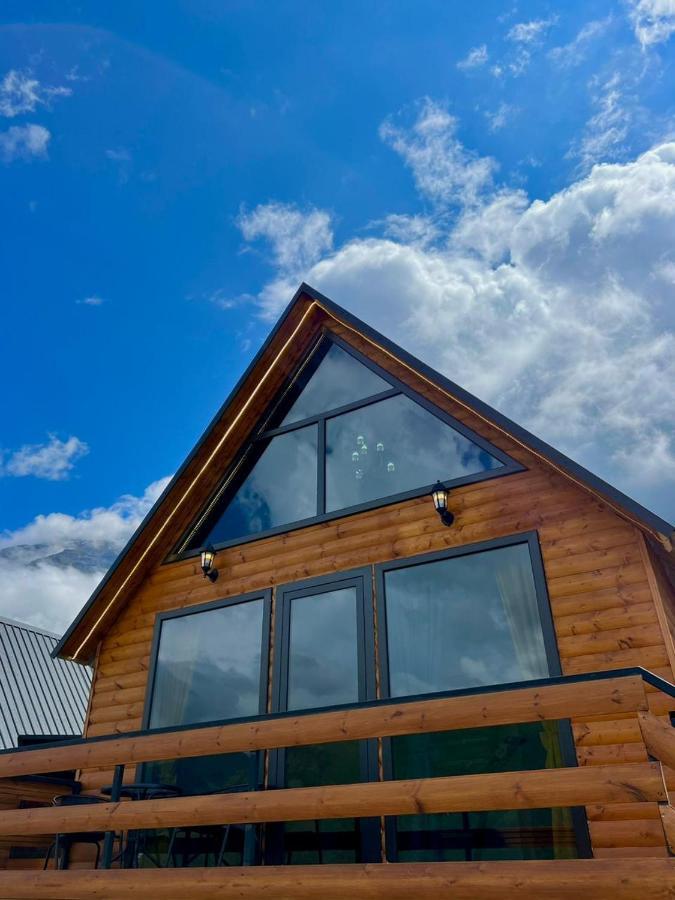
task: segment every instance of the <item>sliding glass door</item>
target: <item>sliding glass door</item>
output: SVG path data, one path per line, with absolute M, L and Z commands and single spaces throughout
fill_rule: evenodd
M 361 570 L 326 580 L 318 580 L 282 587 L 277 590 L 275 624 L 275 711 L 313 710 L 364 701 L 375 697 L 375 675 L 373 651 L 373 626 L 370 570 Z M 296 864 L 355 862 L 380 859 L 379 823 L 375 820 L 346 819 L 290 823 L 270 829 L 266 858 L 268 862 Z M 277 751 L 271 755 L 270 787 L 303 787 L 357 782 L 378 779 L 376 741 L 328 744 Z

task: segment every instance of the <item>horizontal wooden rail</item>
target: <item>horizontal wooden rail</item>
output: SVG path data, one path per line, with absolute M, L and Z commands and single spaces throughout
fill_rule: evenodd
M 634 801 L 666 801 L 667 797 L 659 765 L 655 762 L 626 765 L 580 767 L 327 786 L 111 803 L 70 807 L 37 808 L 5 811 L 0 819 L 0 835 L 64 833 L 240 823 L 255 823 L 414 814 L 579 806 L 594 803 L 624 803 Z
M 642 678 L 638 673 L 613 677 L 585 679 L 560 678 L 548 684 L 487 692 L 475 691 L 423 700 L 384 702 L 309 714 L 286 714 L 221 725 L 138 733 L 123 737 L 108 737 L 64 743 L 47 747 L 0 753 L 0 778 L 50 772 L 228 753 L 290 747 L 477 727 L 639 711 L 647 709 Z
M 638 713 L 638 719 L 641 733 L 648 753 L 652 756 L 671 768 L 675 768 L 675 729 L 671 726 L 666 724 L 650 712 L 643 712 Z
M 652 900 L 673 900 L 675 896 L 675 859 L 635 859 L 618 860 L 585 859 L 581 860 L 371 864 L 268 867 L 249 867 L 23 872 L 0 872 L 0 900 L 88 900 L 95 897 L 111 900 L 135 900 L 139 898 L 160 897 L 164 900 L 211 900 L 215 898 L 237 898 L 245 900 L 343 900 L 346 896 L 358 900 L 484 900 L 519 900 L 528 895 L 539 900 L 632 900 L 642 897 Z

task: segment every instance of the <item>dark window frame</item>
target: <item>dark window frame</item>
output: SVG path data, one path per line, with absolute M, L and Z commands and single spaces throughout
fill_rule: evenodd
M 375 564 L 375 592 L 378 628 L 378 643 L 380 690 L 382 701 L 410 700 L 410 695 L 391 697 L 390 686 L 385 581 L 386 572 L 475 554 L 521 544 L 528 545 L 536 598 L 549 674 L 546 680 L 563 675 L 538 533 L 534 530 L 405 558 Z M 570 807 L 579 858 L 591 858 L 593 854 L 588 825 L 584 807 Z M 561 755 L 566 767 L 579 766 L 570 719 L 560 719 L 559 724 Z M 392 863 L 398 861 L 396 817 L 385 817 L 385 841 L 387 860 Z M 384 780 L 393 780 L 393 757 L 390 738 L 383 738 L 382 744 Z M 480 691 L 500 690 L 504 687 L 498 682 L 496 685 L 480 686 Z M 474 692 L 477 687 L 454 689 L 457 695 Z M 416 696 L 429 698 L 442 695 L 446 692 L 434 692 Z M 540 679 L 517 682 L 524 687 Z
M 158 654 L 163 623 L 169 620 L 202 613 L 257 600 L 263 600 L 263 610 L 261 634 L 261 655 L 259 700 L 257 717 L 267 713 L 267 702 L 269 674 L 271 603 L 272 591 L 269 587 L 262 590 L 238 595 L 183 608 L 156 614 L 150 653 L 150 660 L 141 729 L 154 731 L 163 729 L 186 728 L 209 724 L 208 722 L 190 723 L 178 726 L 161 726 L 151 729 L 149 725 L 151 715 L 157 670 Z M 227 722 L 234 722 L 239 720 L 230 718 Z M 251 717 L 247 716 L 242 720 L 250 720 Z M 222 720 L 214 719 L 214 723 Z
M 560 676 L 562 672 L 542 557 L 540 550 L 537 532 L 530 531 L 469 544 L 462 545 L 416 556 L 375 564 L 375 591 L 380 641 L 379 642 L 380 680 L 382 696 L 392 700 L 390 690 L 385 583 L 386 572 L 471 555 L 521 544 L 527 544 L 529 553 L 547 663 L 549 667 L 549 677 Z
M 301 715 L 341 708 L 342 704 L 288 711 L 288 675 L 290 655 L 290 612 L 293 599 L 354 587 L 356 591 L 358 694 L 358 705 L 376 700 L 375 627 L 371 567 L 360 568 L 280 585 L 276 588 L 273 639 L 272 714 Z M 363 860 L 380 861 L 379 819 L 362 819 L 360 829 L 361 853 Z M 379 781 L 377 739 L 359 741 L 361 777 L 363 782 Z M 269 751 L 268 786 L 272 789 L 285 787 L 285 748 Z M 268 828 L 268 849 L 265 862 L 281 864 L 283 855 L 283 833 L 280 827 Z
M 449 489 L 525 471 L 525 467 L 468 427 L 421 395 L 336 335 L 325 328 L 308 357 L 288 381 L 280 396 L 275 397 L 251 437 L 246 441 L 233 461 L 220 485 L 202 511 L 182 536 L 176 548 L 166 559 L 166 563 L 198 557 L 205 545 L 189 549 L 189 543 L 202 525 L 224 503 L 229 503 L 241 485 L 237 475 L 242 469 L 248 473 L 246 462 L 259 442 L 312 425 L 317 427 L 317 515 L 252 534 L 213 544 L 215 550 L 224 549 L 341 518 L 423 496 L 431 491 L 432 483 L 417 488 L 336 510 L 325 511 L 325 482 L 326 464 L 325 449 L 327 420 L 401 394 L 407 397 L 501 463 L 499 467 L 444 481 L 444 485 Z M 354 402 L 275 428 L 267 428 L 267 423 L 283 409 L 289 392 L 316 353 L 328 342 L 334 343 L 389 384 L 390 389 Z
M 274 623 L 274 648 L 272 712 L 286 712 L 288 700 L 288 674 L 290 639 L 290 612 L 293 599 L 352 587 L 356 588 L 357 632 L 358 697 L 357 703 L 375 699 L 374 617 L 373 612 L 372 581 L 370 567 L 360 568 L 283 584 L 276 588 Z M 315 712 L 325 707 L 311 707 Z

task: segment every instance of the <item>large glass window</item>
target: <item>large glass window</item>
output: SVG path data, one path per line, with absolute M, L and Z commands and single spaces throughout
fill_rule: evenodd
M 388 850 L 390 858 L 405 861 L 537 859 L 572 858 L 578 855 L 572 810 L 567 808 L 525 809 L 427 815 L 401 816 L 390 821 L 388 832 Z M 450 732 L 399 737 L 391 739 L 390 760 L 391 776 L 398 779 L 421 778 L 554 768 L 564 765 L 561 751 L 562 729 L 568 728 L 567 723 L 545 722 L 459 730 Z
M 551 672 L 547 655 L 537 594 L 535 587 L 529 544 L 524 542 L 483 551 L 385 568 L 383 576 L 386 627 L 387 673 L 390 696 L 411 695 L 547 677 Z
M 359 570 L 354 573 L 345 573 L 336 580 L 328 579 L 280 587 L 277 592 L 275 636 L 275 709 L 279 711 L 316 708 L 363 701 L 374 696 L 373 654 L 369 650 L 373 638 L 372 607 L 369 570 Z
M 261 712 L 261 681 L 263 626 L 266 597 L 261 596 L 212 608 L 193 611 L 188 614 L 168 617 L 161 620 L 157 649 L 148 724 L 150 728 L 190 724 L 214 720 L 255 715 Z
M 550 614 L 534 578 L 540 564 L 532 540 L 514 538 L 497 547 L 464 550 L 380 566 L 380 590 L 386 640 L 380 639 L 384 661 L 383 683 L 386 696 L 426 694 L 542 678 L 560 672 L 554 650 Z M 387 822 L 387 847 L 390 858 L 405 861 L 531 859 L 565 858 L 579 855 L 572 809 L 539 809 L 474 812 L 396 817 Z M 418 778 L 553 768 L 575 763 L 565 752 L 572 746 L 569 722 L 544 722 L 469 729 L 441 733 L 398 737 L 384 741 L 386 775 L 391 778 Z
M 249 465 L 255 460 L 248 474 L 209 532 L 205 543 L 219 544 L 244 535 L 267 531 L 285 523 L 301 520 L 316 516 L 317 492 L 317 426 L 312 426 L 281 434 L 269 440 L 256 443 L 250 451 Z
M 159 617 L 155 641 L 156 651 L 146 720 L 149 728 L 196 724 L 209 721 L 254 716 L 266 712 L 267 658 L 270 594 L 266 591 Z M 255 790 L 260 780 L 260 758 L 258 754 L 243 752 L 173 760 L 161 760 L 144 764 L 141 780 L 154 783 L 176 784 L 185 795 L 197 795 L 236 789 Z M 230 862 L 239 864 L 243 850 L 243 832 L 239 831 L 232 836 L 237 850 Z
M 355 585 L 322 593 L 297 596 L 289 601 L 290 632 L 289 637 L 287 710 L 326 706 L 357 701 L 359 696 L 358 684 L 357 591 Z
M 390 381 L 331 340 L 325 339 L 280 401 L 201 516 L 177 548 L 177 553 L 254 537 L 285 527 L 297 527 L 313 519 L 422 493 L 438 480 L 451 484 L 486 477 L 495 470 L 513 471 L 520 467 L 498 450 L 394 381 Z

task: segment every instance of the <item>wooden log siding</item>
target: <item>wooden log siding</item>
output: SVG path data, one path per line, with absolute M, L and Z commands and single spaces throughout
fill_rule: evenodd
M 428 498 L 412 500 L 223 550 L 217 555 L 221 578 L 213 585 L 200 576 L 198 559 L 156 566 L 128 596 L 128 602 L 102 638 L 86 735 L 124 734 L 141 728 L 153 625 L 157 613 L 298 580 L 533 530 L 538 532 L 563 672 L 570 674 L 641 665 L 673 681 L 671 665 L 637 529 L 589 491 L 577 485 L 464 406 L 443 394 L 342 326 L 331 322 L 329 327 L 394 375 L 523 464 L 527 471 L 452 490 L 449 504 L 456 518 L 452 528 L 441 528 Z M 584 713 L 574 718 L 578 760 L 583 767 L 619 761 L 646 761 L 645 745 L 625 726 L 592 727 L 593 717 Z M 626 820 L 624 833 L 612 829 L 617 823 L 596 811 L 592 831 L 594 847 L 605 851 L 622 848 L 640 853 L 646 852 L 639 830 L 643 819 Z M 674 705 L 657 692 L 647 690 L 650 711 L 663 717 Z M 81 773 L 88 790 L 110 780 L 110 771 Z M 665 852 L 664 842 L 647 850 Z M 215 482 L 216 473 L 209 476 L 209 490 Z M 195 494 L 193 515 L 201 501 Z M 163 552 L 172 549 L 167 536 Z

